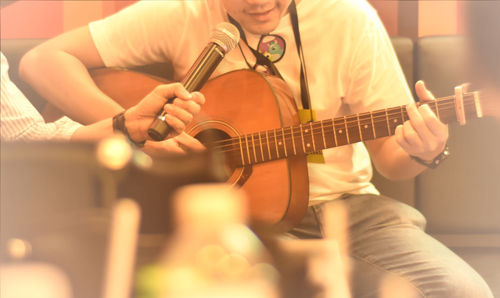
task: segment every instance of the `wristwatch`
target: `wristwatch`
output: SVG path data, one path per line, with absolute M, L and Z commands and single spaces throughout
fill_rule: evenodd
M 432 169 L 434 169 L 440 165 L 450 154 L 449 150 L 448 145 L 446 145 L 443 151 L 439 154 L 431 161 L 425 161 L 418 157 L 411 155 L 410 156 L 411 158 L 420 164 Z
M 121 112 L 113 117 L 113 131 L 115 132 L 119 132 L 125 135 L 128 140 L 136 146 L 140 148 L 141 148 L 145 145 L 146 140 L 139 142 L 134 141 L 130 136 L 128 131 L 125 125 L 125 119 L 124 112 Z

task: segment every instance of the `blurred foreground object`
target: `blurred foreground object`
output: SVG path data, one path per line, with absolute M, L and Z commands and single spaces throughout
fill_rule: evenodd
M 23 142 L 1 143 L 1 150 L 0 267 L 6 268 L 12 265 L 22 265 L 32 263 L 41 263 L 58 270 L 69 282 L 74 298 L 102 297 L 105 286 L 112 286 L 108 270 L 116 270 L 115 262 L 106 258 L 115 241 L 116 231 L 127 227 L 120 224 L 111 228 L 113 222 L 113 208 L 120 198 L 132 198 L 142 212 L 139 235 L 129 226 L 124 239 L 129 245 L 115 250 L 128 255 L 128 259 L 119 260 L 126 269 L 110 275 L 126 281 L 135 267 L 134 260 L 129 255 L 135 255 L 137 263 L 157 256 L 163 247 L 164 242 L 143 241 L 149 235 L 168 237 L 173 229 L 171 196 L 178 187 L 194 183 L 225 181 L 223 165 L 216 153 L 209 151 L 184 155 L 168 155 L 152 159 L 140 151 L 134 150 L 121 137 L 114 137 L 99 143 L 69 142 Z M 130 292 L 130 283 L 120 282 L 119 290 Z M 138 241 L 134 240 L 133 235 L 138 236 Z M 112 265 L 105 266 L 108 260 Z M 109 294 L 114 298 L 119 296 Z M 36 275 L 36 270 L 31 272 Z
M 174 199 L 175 221 L 175 228 L 173 236 L 168 242 L 163 257 L 154 265 L 144 267 L 138 275 L 138 297 L 142 298 L 177 297 L 279 297 L 277 288 L 278 272 L 270 263 L 270 258 L 264 246 L 254 233 L 245 225 L 247 218 L 244 193 L 226 184 L 201 184 L 184 187 L 177 192 Z
M 46 263 L 36 262 L 28 262 L 5 265 L 0 265 L 0 297 L 5 298 L 73 298 L 70 282 L 66 274 L 61 270 L 55 266 Z

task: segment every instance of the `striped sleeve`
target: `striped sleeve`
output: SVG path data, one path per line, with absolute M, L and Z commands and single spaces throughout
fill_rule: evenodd
M 41 115 L 25 96 L 10 79 L 8 73 L 8 63 L 4 55 L 1 53 L 1 107 L 0 126 L 1 140 L 9 141 L 18 140 L 49 140 L 53 139 L 64 140 L 69 140 L 74 132 L 82 125 L 66 117 L 64 117 L 52 123 L 46 123 Z

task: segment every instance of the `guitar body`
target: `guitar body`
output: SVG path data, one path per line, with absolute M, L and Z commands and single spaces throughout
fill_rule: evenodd
M 238 137 L 245 134 L 299 124 L 297 109 L 286 84 L 280 79 L 270 76 L 266 76 L 250 70 L 239 70 L 225 74 L 207 82 L 201 91 L 206 96 L 206 102 L 202 107 L 201 111 L 193 120 L 186 130 L 191 135 L 198 138 L 208 135 L 216 135 L 220 138 Z M 241 187 L 247 193 L 249 215 L 252 222 L 277 225 L 281 228 L 287 229 L 299 222 L 305 214 L 308 205 L 309 187 L 306 156 L 292 156 L 286 159 L 281 159 L 253 165 L 237 166 L 233 165 L 230 158 L 226 159 L 228 168 L 232 170 L 228 183 Z M 112 69 L 98 69 L 90 72 L 98 87 L 105 93 L 126 108 L 130 107 L 138 102 L 156 86 L 166 82 L 160 78 L 153 77 L 132 71 Z M 44 113 L 56 115 L 57 111 L 49 112 Z
M 236 137 L 252 133 L 298 124 L 299 120 L 295 104 L 286 84 L 280 79 L 248 70 L 238 70 L 218 77 L 208 82 L 201 90 L 206 98 L 206 103 L 202 106 L 202 111 L 185 130 L 191 135 L 195 137 L 206 131 L 215 132 L 230 137 Z M 307 208 L 309 191 L 307 164 L 305 156 L 293 156 L 288 158 L 240 167 L 234 167 L 228 158 L 228 165 L 233 171 L 228 182 L 243 187 L 249 198 L 249 207 L 250 217 L 253 221 L 283 225 L 289 227 L 299 222 L 304 215 Z M 252 154 L 265 154 L 256 150 Z

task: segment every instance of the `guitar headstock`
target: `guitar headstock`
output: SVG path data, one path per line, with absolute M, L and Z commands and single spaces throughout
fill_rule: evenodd
M 485 89 L 480 92 L 480 102 L 482 107 L 483 113 L 485 117 L 495 117 L 500 123 L 500 89 Z

